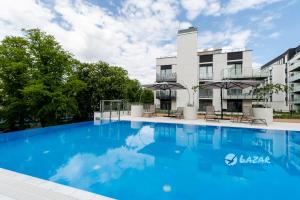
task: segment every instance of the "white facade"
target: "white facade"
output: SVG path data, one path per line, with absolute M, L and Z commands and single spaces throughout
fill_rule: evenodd
M 275 58 L 263 66 L 262 69 L 267 70 L 269 73 L 266 83 L 279 84 L 285 85 L 290 87 L 292 89 L 285 92 L 279 92 L 278 94 L 274 93 L 269 96 L 268 100 L 268 104 L 273 107 L 274 110 L 277 111 L 289 112 L 291 110 L 299 110 L 300 101 L 298 100 L 300 97 L 300 87 L 299 89 L 300 83 L 300 78 L 298 79 L 297 77 L 300 73 L 300 49 L 299 47 L 289 49 L 279 56 Z
M 177 37 L 177 56 L 173 57 L 157 58 L 156 63 L 157 82 L 171 81 L 180 83 L 189 90 L 179 90 L 174 92 L 170 102 L 169 95 L 169 91 L 157 91 L 155 99 L 155 103 L 159 109 L 167 109 L 171 104 L 171 109 L 174 110 L 179 107 L 185 107 L 189 104 L 194 104 L 200 111 L 204 111 L 206 105 L 213 105 L 217 111 L 221 111 L 221 106 L 220 89 L 206 90 L 201 90 L 193 91 L 192 88 L 198 85 L 200 81 L 221 81 L 227 79 L 244 80 L 254 76 L 254 71 L 252 68 L 252 51 L 250 50 L 225 52 L 220 49 L 201 51 L 197 50 L 198 38 L 197 29 L 192 27 L 191 28 L 179 31 Z M 252 104 L 252 96 L 246 94 L 252 89 L 250 88 L 243 91 L 223 91 L 223 108 L 229 111 L 241 111 L 242 106 Z M 257 77 L 261 76 L 261 73 L 257 73 Z M 167 93 L 164 95 L 161 93 Z
M 298 51 L 297 50 L 295 56 L 288 62 L 289 80 L 289 85 L 291 89 L 290 95 L 289 102 L 290 105 L 292 110 L 299 111 L 300 107 L 300 48 L 298 53 Z

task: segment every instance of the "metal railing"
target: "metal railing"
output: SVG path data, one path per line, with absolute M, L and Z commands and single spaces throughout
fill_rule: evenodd
M 98 115 L 95 111 L 94 116 L 94 120 L 100 120 L 104 118 L 108 118 L 110 119 L 113 117 L 118 117 L 119 121 L 121 115 L 129 114 L 130 106 L 128 102 L 124 100 L 101 100 L 100 103 L 100 111 L 97 113 L 99 113 Z
M 176 73 L 164 74 L 157 73 L 156 76 L 156 82 L 176 82 L 177 80 L 177 75 Z
M 176 99 L 176 93 L 177 95 L 176 91 L 171 91 L 171 95 L 169 90 L 164 90 L 166 91 L 156 91 L 156 98 L 159 99 L 167 100 L 171 98 L 172 99 Z

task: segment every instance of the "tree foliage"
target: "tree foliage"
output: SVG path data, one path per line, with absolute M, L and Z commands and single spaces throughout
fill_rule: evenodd
M 290 88 L 288 86 L 281 84 L 273 84 L 269 83 L 269 84 L 262 85 L 258 87 L 253 90 L 253 94 L 256 94 L 258 100 L 266 102 L 265 103 L 265 107 L 266 105 L 267 99 L 269 98 L 270 94 L 274 94 L 272 93 L 278 94 L 280 92 L 287 92 Z
M 140 83 L 136 80 L 129 79 L 127 71 L 119 67 L 111 66 L 105 62 L 89 63 L 82 63 L 78 61 L 68 52 L 63 49 L 53 36 L 47 34 L 37 29 L 32 29 L 28 30 L 23 30 L 25 36 L 21 37 L 17 37 L 7 36 L 0 44 L 0 123 L 3 119 L 2 130 L 8 130 L 23 129 L 31 125 L 35 122 L 43 126 L 61 123 L 61 121 L 68 119 L 85 120 L 91 119 L 92 113 L 99 108 L 99 102 L 103 99 L 125 99 L 131 102 L 135 102 L 139 101 L 142 89 Z M 150 102 L 149 91 L 145 97 L 145 102 Z
M 145 104 L 153 104 L 154 102 L 154 96 L 153 91 L 148 89 L 144 89 L 141 94 L 141 102 Z

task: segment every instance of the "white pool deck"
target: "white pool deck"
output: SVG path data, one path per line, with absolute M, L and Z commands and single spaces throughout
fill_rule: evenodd
M 110 198 L 74 188 L 41 179 L 0 168 L 0 200 L 108 200 L 112 198 Z M 288 123 L 274 122 L 268 126 L 257 124 L 252 125 L 245 123 L 236 123 L 226 120 L 220 122 L 206 121 L 202 119 L 192 120 L 177 119 L 173 118 L 159 117 L 138 117 L 122 116 L 120 120 L 127 120 L 141 122 L 141 121 L 150 122 L 154 122 L 177 123 L 181 124 L 204 125 L 226 126 L 231 127 L 258 128 L 280 130 L 289 130 L 300 131 L 300 123 Z
M 139 121 L 152 122 L 173 123 L 183 124 L 200 125 L 206 125 L 221 126 L 232 127 L 253 128 L 260 128 L 264 129 L 281 130 L 300 131 L 300 123 L 294 123 L 274 122 L 272 123 L 267 126 L 263 124 L 257 124 L 241 123 L 233 122 L 229 120 L 220 120 L 220 122 L 212 121 L 207 121 L 203 119 L 191 120 L 178 119 L 174 118 L 162 117 L 139 117 L 123 116 L 122 115 L 121 120 Z M 113 118 L 116 119 L 118 118 Z

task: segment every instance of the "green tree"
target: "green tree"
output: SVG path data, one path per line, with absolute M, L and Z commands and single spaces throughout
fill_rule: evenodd
M 153 91 L 148 89 L 144 89 L 141 94 L 141 102 L 145 104 L 153 104 L 154 102 L 154 96 Z
M 79 113 L 76 117 L 81 120 L 88 119 L 92 117 L 93 112 L 100 109 L 100 100 L 119 99 L 126 99 L 128 96 L 128 83 L 130 83 L 128 76 L 127 71 L 119 67 L 110 66 L 106 63 L 102 62 L 96 63 L 86 63 L 80 64 L 76 70 L 77 77 L 88 86 L 77 95 L 77 99 L 79 106 Z
M 291 89 L 287 86 L 282 84 L 274 84 L 268 83 L 270 84 L 262 85 L 258 87 L 253 90 L 253 94 L 256 94 L 259 101 L 264 101 L 265 107 L 267 107 L 267 100 L 270 95 L 274 93 L 277 94 L 280 92 L 285 92 Z
M 29 71 L 31 63 L 31 58 L 28 52 L 28 47 L 29 43 L 24 39 L 20 37 L 7 37 L 1 42 L 0 49 L 0 115 L 5 121 L 5 129 L 10 129 L 25 128 L 25 120 L 28 110 L 25 101 L 25 97 L 21 90 L 26 86 L 31 77 L 30 76 Z
M 141 86 L 138 80 L 128 80 L 126 90 L 126 97 L 125 95 L 126 100 L 127 100 L 132 103 L 134 102 L 138 102 L 140 101 L 140 97 L 142 90 Z
M 73 120 L 84 120 L 91 119 L 94 110 L 99 110 L 100 100 L 115 99 L 125 99 L 131 102 L 136 102 L 140 100 L 141 86 L 137 80 L 130 80 L 127 71 L 117 66 L 111 66 L 105 62 L 89 63 L 82 63 L 74 59 L 72 55 L 61 47 L 54 37 L 43 32 L 38 29 L 32 29 L 28 30 L 23 30 L 25 36 L 21 37 L 7 37 L 0 43 L 0 120 L 4 119 L 4 129 L 8 130 L 21 129 L 25 128 L 33 122 L 38 122 L 43 126 L 57 124 L 67 117 L 69 117 Z M 143 97 L 145 102 L 149 102 L 149 93 L 148 96 Z
M 85 84 L 81 81 L 76 79 L 76 76 L 73 76 L 72 72 L 72 68 L 75 62 L 70 54 L 62 49 L 62 47 L 55 41 L 54 37 L 43 32 L 38 29 L 33 29 L 29 30 L 25 30 L 25 38 L 28 42 L 30 56 L 32 60 L 30 68 L 31 74 L 31 78 L 27 85 L 20 91 L 27 97 L 26 102 L 31 114 L 34 118 L 39 120 L 42 126 L 57 124 L 63 117 L 75 115 L 77 111 L 77 102 L 75 98 L 78 92 L 85 88 Z

